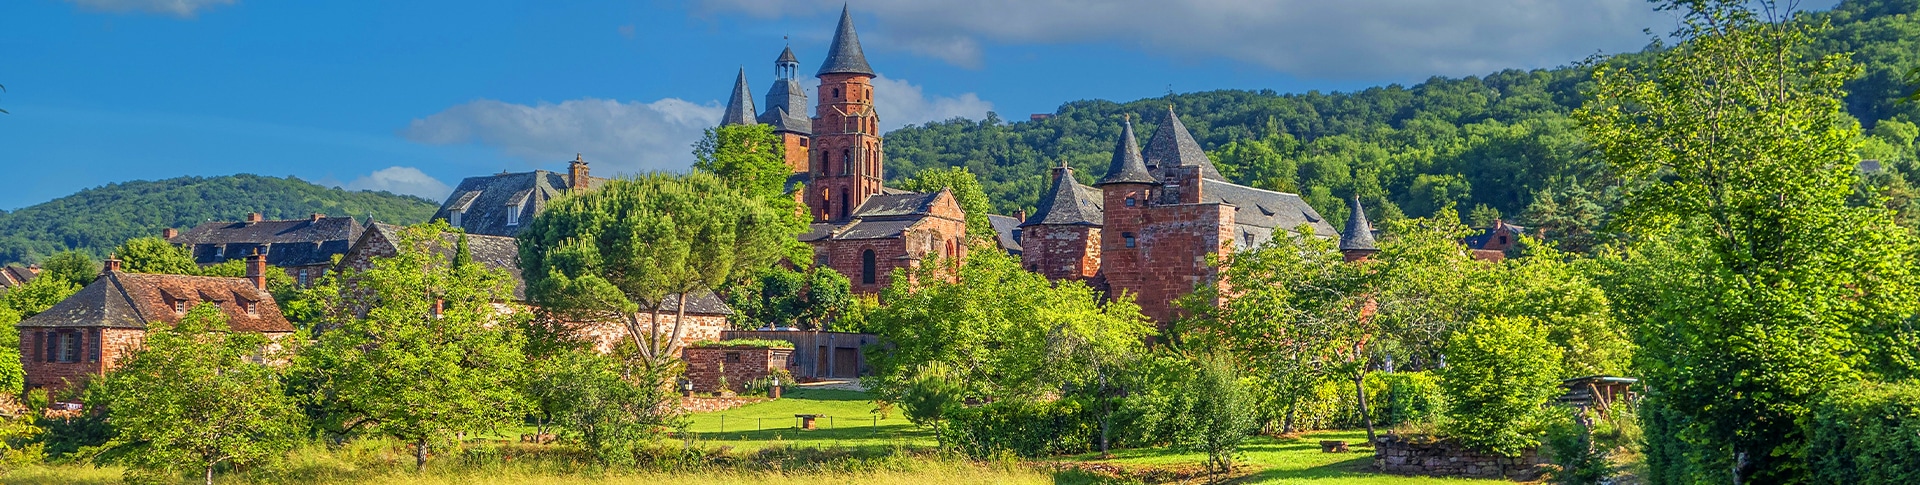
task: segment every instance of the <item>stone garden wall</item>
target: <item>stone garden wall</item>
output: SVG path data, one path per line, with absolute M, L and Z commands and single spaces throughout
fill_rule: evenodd
M 1395 437 L 1379 437 L 1375 444 L 1374 466 L 1381 471 L 1393 474 L 1485 478 L 1507 478 L 1530 480 L 1539 477 L 1547 460 L 1540 456 L 1537 449 L 1530 450 L 1515 458 L 1467 449 L 1452 441 L 1415 442 Z

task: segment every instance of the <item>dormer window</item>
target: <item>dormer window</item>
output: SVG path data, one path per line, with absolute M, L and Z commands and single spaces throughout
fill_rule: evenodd
M 519 223 L 519 216 L 520 214 L 519 207 L 515 206 L 509 206 L 506 216 L 507 220 L 506 224 L 509 226 L 517 226 Z
M 214 245 L 214 258 L 224 258 L 224 245 Z
M 247 300 L 242 300 L 242 305 L 246 313 L 250 315 L 257 316 L 258 314 L 258 302 Z
M 1021 240 L 1023 232 L 1021 229 L 1013 229 L 1012 232 L 1012 238 L 1015 242 L 1019 242 Z
M 457 227 L 461 227 L 463 220 L 463 210 L 450 210 L 449 221 L 450 225 Z
M 175 312 L 179 314 L 184 314 L 187 310 L 187 302 L 183 299 L 174 299 L 172 303 Z
M 1255 235 L 1249 232 L 1243 234 L 1243 238 L 1245 242 L 1245 246 L 1249 247 L 1253 247 L 1255 244 Z

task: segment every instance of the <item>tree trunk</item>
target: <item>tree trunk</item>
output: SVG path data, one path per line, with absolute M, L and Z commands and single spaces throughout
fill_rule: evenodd
M 1107 384 L 1107 378 L 1105 374 L 1101 372 L 1100 379 L 1100 389 L 1102 400 L 1101 431 L 1099 444 L 1101 455 L 1103 458 L 1109 455 L 1111 415 L 1112 411 L 1111 407 L 1111 392 Z
M 1366 395 L 1363 383 L 1366 369 L 1363 363 L 1359 370 L 1355 375 L 1354 380 L 1360 417 L 1366 428 L 1368 441 L 1371 445 L 1376 439 L 1376 434 L 1373 421 L 1371 418 Z
M 671 353 L 677 346 L 681 338 L 686 316 L 686 310 L 689 304 L 688 300 L 689 292 L 681 292 L 678 297 L 676 308 L 676 318 L 672 328 L 671 335 L 669 339 L 662 348 L 669 359 L 672 357 Z
M 216 462 L 212 463 L 208 463 L 205 468 L 204 473 L 204 483 L 207 485 L 213 485 L 213 476 L 215 464 Z
M 1295 401 L 1288 404 L 1287 410 L 1283 419 L 1283 423 L 1282 434 L 1293 434 L 1298 404 L 1297 399 Z
M 416 463 L 416 472 L 423 471 L 428 457 L 427 451 L 428 443 L 425 438 L 421 438 L 416 443 L 416 449 L 415 453 Z

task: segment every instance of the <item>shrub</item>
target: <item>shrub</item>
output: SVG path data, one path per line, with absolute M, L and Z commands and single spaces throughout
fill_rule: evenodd
M 1212 356 L 1201 359 L 1186 390 L 1196 399 L 1191 414 L 1193 425 L 1177 440 L 1182 448 L 1205 453 L 1208 457 L 1205 466 L 1209 473 L 1231 473 L 1239 446 L 1254 429 L 1254 400 L 1241 380 L 1235 364 L 1223 356 Z
M 1816 408 L 1809 425 L 1810 444 L 1808 461 L 1812 469 L 1815 482 L 1860 485 L 1920 483 L 1920 403 L 1920 383 L 1908 381 L 1897 383 L 1869 383 L 1850 385 L 1831 392 Z
M 1369 373 L 1362 383 L 1368 394 L 1369 412 L 1376 425 L 1391 427 L 1403 424 L 1414 424 L 1434 421 L 1445 408 L 1445 396 L 1441 389 L 1439 379 L 1431 373 L 1430 372 Z M 1350 380 L 1340 379 L 1325 381 L 1315 387 L 1312 394 L 1299 403 L 1293 418 L 1294 430 L 1349 429 L 1364 426 L 1358 418 L 1358 405 Z M 1270 419 L 1285 420 L 1286 409 L 1267 409 L 1272 415 Z
M 941 444 L 975 459 L 985 459 L 1010 453 L 1024 457 L 1037 457 L 1090 451 L 1098 435 L 1097 421 L 1079 400 L 1063 399 L 1051 402 L 1023 400 L 1000 401 L 977 407 L 950 410 L 936 433 Z
M 728 339 L 730 340 L 708 341 L 701 341 L 688 344 L 691 347 L 701 348 L 714 347 L 758 347 L 790 349 L 794 347 L 792 342 L 780 340 L 764 339 Z
M 1547 339 L 1543 327 L 1526 317 L 1496 317 L 1477 320 L 1455 331 L 1450 337 L 1445 348 L 1447 367 L 1441 370 L 1441 386 L 1449 400 L 1441 431 L 1471 448 L 1512 456 L 1538 444 L 1547 415 L 1543 407 L 1559 393 L 1560 350 Z

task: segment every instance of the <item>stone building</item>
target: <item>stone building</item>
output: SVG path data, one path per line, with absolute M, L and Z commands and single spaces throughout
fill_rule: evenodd
M 1509 223 L 1503 220 L 1496 219 L 1490 227 L 1480 229 L 1477 234 L 1465 238 L 1462 242 L 1471 251 L 1474 258 L 1489 261 L 1501 261 L 1505 259 L 1508 251 L 1518 244 L 1520 238 L 1524 235 L 1527 228 Z
M 38 265 L 24 266 L 10 266 L 0 267 L 0 291 L 25 284 L 37 276 L 40 271 Z
M 266 257 L 256 254 L 248 259 L 248 278 L 237 278 L 128 273 L 120 271 L 119 260 L 109 260 L 101 276 L 78 292 L 47 310 L 16 324 L 27 387 L 61 389 L 112 370 L 143 343 L 149 323 L 177 323 L 191 309 L 203 303 L 215 304 L 226 316 L 232 331 L 261 332 L 276 340 L 294 331 L 265 287 Z
M 211 265 L 244 258 L 258 250 L 266 255 L 267 265 L 279 268 L 303 286 L 322 275 L 331 264 L 334 256 L 344 254 L 360 236 L 363 227 L 351 217 L 331 217 L 316 213 L 307 218 L 290 220 L 264 220 L 262 213 L 250 213 L 244 221 L 203 223 L 184 232 L 167 229 L 162 234 L 169 243 L 187 248 L 197 264 Z
M 793 173 L 788 177 L 788 188 L 805 187 L 794 194 L 813 220 L 810 231 L 799 238 L 813 246 L 816 260 L 848 276 L 856 293 L 873 295 L 890 283 L 892 271 L 936 258 L 963 259 L 966 249 L 964 214 L 951 192 L 917 193 L 884 187 L 884 149 L 872 83 L 875 73 L 864 56 L 848 10 L 844 9 L 823 65 L 816 71 L 818 104 L 812 119 L 802 118 L 808 99 L 796 80 L 798 61 L 789 47 L 775 61 L 776 82 L 766 97 L 767 110 L 756 117 L 744 69 L 737 77 L 721 124 L 770 124 L 783 139 L 784 157 Z M 1011 238 L 1000 238 L 1004 247 Z
M 464 179 L 429 220 L 444 220 L 470 234 L 512 237 L 522 231 L 533 217 L 544 209 L 549 201 L 576 189 L 588 190 L 606 181 L 590 176 L 588 163 L 577 155 L 565 174 L 542 170 L 518 173 L 503 173 Z
M 691 383 L 693 392 L 714 392 L 722 390 L 721 381 L 725 380 L 725 390 L 742 393 L 751 382 L 772 376 L 778 372 L 789 368 L 794 349 L 756 345 L 720 346 L 709 344 L 684 347 L 681 357 L 686 363 L 685 378 Z
M 1216 284 L 1215 269 L 1207 264 L 1205 256 L 1259 246 L 1279 233 L 1310 232 L 1320 237 L 1335 237 L 1339 234 L 1298 195 L 1259 189 L 1231 183 L 1222 176 L 1170 107 L 1166 119 L 1142 148 L 1137 144 L 1130 120 L 1124 123 L 1106 174 L 1091 188 L 1075 183 L 1070 167 L 1055 168 L 1054 182 L 1041 198 L 1041 207 L 1022 224 L 1023 265 L 1050 278 L 1087 280 L 1114 295 L 1132 295 L 1148 317 L 1165 324 L 1179 314 L 1174 301 L 1203 284 Z

